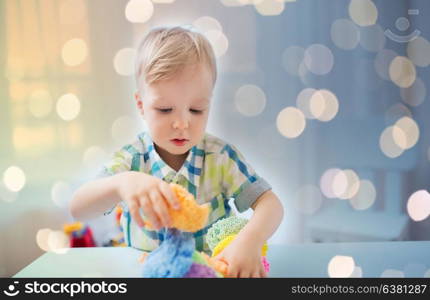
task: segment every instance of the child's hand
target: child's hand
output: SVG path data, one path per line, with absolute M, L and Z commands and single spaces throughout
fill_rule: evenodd
M 227 277 L 240 277 L 244 278 L 249 277 L 258 278 L 267 276 L 262 263 L 261 258 L 261 246 L 257 246 L 243 240 L 241 240 L 239 236 L 234 240 L 218 255 L 214 258 L 224 262 L 228 264 L 228 272 Z
M 152 224 L 155 229 L 158 230 L 162 228 L 171 226 L 171 219 L 168 212 L 168 207 L 170 206 L 175 209 L 179 209 L 179 204 L 170 187 L 169 184 L 160 179 L 144 173 L 131 171 L 118 174 L 120 175 L 119 183 L 117 187 L 118 196 L 126 202 L 129 208 L 130 213 L 135 222 L 142 227 L 144 226 L 144 222 L 140 214 L 140 209 L 142 209 L 144 214 Z

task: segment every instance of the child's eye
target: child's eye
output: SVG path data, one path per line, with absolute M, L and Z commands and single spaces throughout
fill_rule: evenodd
M 171 111 L 173 109 L 168 108 L 166 109 L 158 109 L 158 111 L 160 111 L 162 113 L 167 113 Z
M 203 112 L 204 111 L 200 110 L 190 109 L 191 112 L 197 114 L 199 114 Z

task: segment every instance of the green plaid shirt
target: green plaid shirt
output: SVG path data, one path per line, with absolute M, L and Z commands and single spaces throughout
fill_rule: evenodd
M 144 132 L 138 135 L 138 140 L 131 144 L 125 146 L 114 154 L 113 158 L 104 166 L 101 176 L 108 176 L 127 171 L 136 171 L 143 172 L 164 180 L 169 183 L 177 183 L 184 187 L 193 195 L 199 204 L 210 203 L 210 211 L 207 226 L 194 234 L 197 250 L 209 253 L 210 251 L 205 239 L 206 232 L 215 221 L 232 215 L 231 208 L 228 201 L 233 197 L 236 208 L 240 212 L 247 210 L 257 200 L 260 195 L 272 187 L 263 178 L 258 176 L 251 166 L 245 161 L 241 153 L 233 146 L 212 135 L 206 133 L 200 143 L 190 149 L 189 153 L 182 167 L 177 172 L 165 163 L 156 152 L 152 139 L 148 133 Z M 153 231 L 141 228 L 132 220 L 126 204 L 122 200 L 123 212 L 121 219 L 121 223 L 123 230 L 126 244 L 141 250 L 151 251 L 157 247 L 163 238 L 163 229 L 159 231 Z

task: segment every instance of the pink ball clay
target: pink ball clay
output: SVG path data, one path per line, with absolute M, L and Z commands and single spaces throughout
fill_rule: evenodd
M 270 265 L 268 261 L 265 256 L 262 257 L 262 261 L 264 268 L 264 269 L 266 273 L 269 273 L 270 269 Z

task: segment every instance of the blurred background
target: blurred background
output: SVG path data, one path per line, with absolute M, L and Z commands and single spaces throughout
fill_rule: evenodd
M 428 192 L 430 151 L 429 116 L 430 0 L 212 0 L 0 0 L 0 178 L 0 277 L 12 276 L 46 251 L 55 251 L 69 243 L 62 226 L 73 221 L 66 208 L 73 192 L 82 183 L 93 178 L 113 152 L 134 139 L 137 133 L 146 128 L 134 105 L 134 67 L 135 47 L 147 30 L 155 26 L 191 24 L 206 35 L 214 47 L 218 59 L 219 75 L 212 103 L 208 132 L 236 145 L 259 174 L 268 180 L 284 205 L 285 218 L 268 244 L 297 243 L 430 240 L 430 196 Z M 115 215 L 111 214 L 89 222 L 97 245 L 102 246 L 116 233 Z

